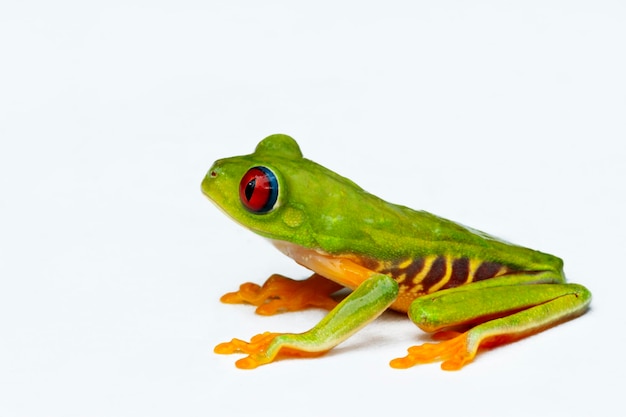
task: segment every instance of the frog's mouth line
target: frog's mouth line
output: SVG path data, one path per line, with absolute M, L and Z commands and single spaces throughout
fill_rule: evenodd
M 271 240 L 276 238 L 271 236 L 265 231 L 255 227 L 249 224 L 245 224 L 239 220 L 223 207 L 219 203 L 203 190 L 203 193 L 208 200 L 224 214 L 229 218 L 242 227 L 251 231 L 258 235 Z

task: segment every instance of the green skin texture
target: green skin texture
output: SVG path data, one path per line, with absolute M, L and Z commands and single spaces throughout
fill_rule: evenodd
M 480 322 L 481 317 L 501 316 L 503 312 L 522 311 L 500 319 L 487 321 L 473 328 L 468 337 L 472 357 L 482 340 L 502 333 L 523 335 L 583 313 L 590 301 L 591 295 L 583 286 L 565 283 L 561 258 L 509 243 L 478 231 L 428 213 L 389 203 L 365 191 L 353 182 L 303 157 L 298 145 L 290 136 L 273 135 L 261 140 L 253 154 L 222 159 L 215 162 L 202 182 L 202 192 L 228 215 L 243 226 L 268 239 L 287 242 L 333 255 L 356 255 L 378 260 L 394 260 L 415 259 L 430 255 L 442 255 L 495 262 L 522 272 L 437 292 L 416 299 L 409 310 L 410 318 L 424 330 L 431 331 L 462 323 Z M 264 354 L 255 356 L 256 361 L 262 363 L 271 361 L 282 347 L 293 347 L 308 351 L 325 351 L 338 344 L 387 309 L 397 297 L 398 287 L 394 280 L 383 274 L 373 274 L 307 333 L 278 336 Z M 265 166 L 275 174 L 279 185 L 278 203 L 269 213 L 259 214 L 247 210 L 239 199 L 239 184 L 246 171 L 255 166 Z M 363 297 L 368 298 L 367 308 L 363 307 Z

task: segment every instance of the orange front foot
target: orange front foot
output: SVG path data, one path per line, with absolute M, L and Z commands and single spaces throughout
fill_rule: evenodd
M 252 369 L 262 364 L 270 362 L 273 358 L 266 360 L 264 353 L 266 352 L 269 345 L 280 333 L 275 333 L 265 332 L 265 333 L 257 335 L 251 338 L 250 342 L 246 342 L 235 338 L 228 342 L 221 343 L 214 348 L 214 352 L 220 354 L 244 353 L 248 354 L 248 356 L 237 361 L 236 366 L 241 369 Z
M 241 285 L 239 291 L 228 293 L 221 297 L 222 302 L 231 304 L 246 303 L 257 306 L 256 313 L 263 315 L 272 315 L 280 312 L 301 310 L 311 307 L 315 307 L 330 310 L 336 306 L 337 302 L 330 295 L 342 288 L 342 286 L 319 275 L 315 274 L 306 280 L 298 281 L 274 273 L 262 286 L 252 283 L 245 283 Z
M 272 362 L 283 357 L 316 357 L 326 352 L 307 352 L 283 346 L 282 336 L 288 339 L 290 335 L 279 333 L 266 332 L 252 337 L 249 343 L 236 338 L 228 342 L 221 343 L 214 348 L 215 353 L 222 354 L 243 353 L 249 356 L 238 360 L 235 364 L 239 369 L 253 369 L 261 365 Z
M 442 360 L 441 369 L 446 370 L 458 370 L 473 359 L 476 353 L 476 349 L 470 349 L 468 342 L 468 333 L 455 333 L 453 338 L 436 343 L 426 343 L 422 345 L 410 347 L 406 357 L 394 359 L 390 363 L 390 367 L 405 369 L 415 365 L 429 363 Z M 445 339 L 452 334 L 448 332 L 434 335 L 435 339 Z

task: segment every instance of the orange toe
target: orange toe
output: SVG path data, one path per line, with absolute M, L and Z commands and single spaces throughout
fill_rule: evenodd
M 317 275 L 301 281 L 288 278 L 275 274 L 270 277 L 262 286 L 252 283 L 245 283 L 241 285 L 238 291 L 225 294 L 219 299 L 225 303 L 236 304 L 245 303 L 257 306 L 256 312 L 261 315 L 273 315 L 277 313 L 288 311 L 297 311 L 312 307 L 330 310 L 336 306 L 338 302 L 330 296 L 343 287 L 339 284 Z
M 467 338 L 467 334 L 463 333 L 451 339 L 436 343 L 426 343 L 422 345 L 409 347 L 407 356 L 395 359 L 390 362 L 390 366 L 394 368 L 402 369 L 421 364 L 431 363 L 437 361 L 442 361 L 441 368 L 445 370 L 456 370 L 460 369 L 466 364 L 472 360 L 475 354 L 468 349 Z

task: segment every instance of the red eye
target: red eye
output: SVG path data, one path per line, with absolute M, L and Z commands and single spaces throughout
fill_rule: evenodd
M 243 177 L 240 183 L 239 190 L 240 199 L 246 208 L 250 211 L 256 213 L 266 213 L 273 209 L 276 203 L 278 194 L 278 183 L 274 174 L 267 168 L 258 166 L 250 169 Z

